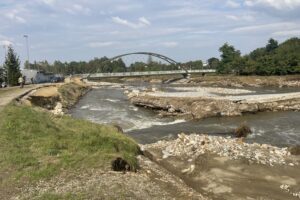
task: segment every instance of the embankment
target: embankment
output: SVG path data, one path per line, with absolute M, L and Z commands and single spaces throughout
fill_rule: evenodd
M 261 95 L 257 95 L 253 94 L 249 95 L 218 95 L 211 93 L 207 93 L 208 88 L 200 88 L 195 92 L 182 92 L 174 93 L 162 92 L 132 92 L 128 95 L 131 101 L 134 105 L 144 107 L 158 111 L 163 116 L 174 116 L 192 119 L 199 119 L 217 116 L 236 116 L 241 115 L 244 113 L 252 113 L 268 111 L 286 111 L 290 110 L 295 111 L 300 111 L 300 93 L 273 94 Z M 205 92 L 201 92 L 200 90 L 205 90 Z M 222 90 L 227 90 L 223 88 Z
M 69 83 L 62 85 L 54 85 L 34 90 L 5 106 L 0 113 L 0 199 L 123 199 L 205 199 L 202 195 L 189 187 L 180 179 L 143 156 L 137 143 L 119 131 L 116 127 L 97 124 L 82 120 L 74 119 L 69 116 L 50 113 L 59 103 L 66 109 L 73 105 L 88 89 L 75 83 Z M 116 173 L 112 168 L 122 170 Z M 136 172 L 127 172 L 127 170 L 134 171 Z
M 224 75 L 209 75 L 205 76 L 193 75 L 190 79 L 185 80 L 181 80 L 177 82 L 174 82 L 174 84 L 181 84 L 183 83 L 190 86 L 203 86 L 208 87 L 206 86 L 228 87 L 236 87 L 240 88 L 245 87 L 280 87 L 278 88 L 287 87 L 300 87 L 300 76 L 298 75 L 282 76 L 246 76 Z
M 70 82 L 68 83 L 52 85 L 32 90 L 31 92 L 24 96 L 20 100 L 21 102 L 27 105 L 33 106 L 37 106 L 48 110 L 56 114 L 63 114 L 74 105 L 76 104 L 78 100 L 90 90 L 89 86 L 82 83 Z

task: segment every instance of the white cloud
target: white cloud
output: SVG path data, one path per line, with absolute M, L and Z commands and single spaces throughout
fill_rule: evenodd
M 245 0 L 244 4 L 247 6 L 251 7 L 256 6 L 265 6 L 274 8 L 278 10 L 283 10 L 287 9 L 289 10 L 293 10 L 300 7 L 300 0 Z
M 255 18 L 251 15 L 246 14 L 244 15 L 239 16 L 237 15 L 226 15 L 225 17 L 228 19 L 236 21 L 241 21 L 239 20 L 248 21 L 253 21 L 254 19 Z
M 15 21 L 19 23 L 26 23 L 26 21 L 23 17 L 19 16 L 19 12 L 21 12 L 17 9 L 13 9 L 13 10 L 6 11 L 8 12 L 4 14 L 5 17 L 11 20 Z
M 68 13 L 76 15 L 74 14 L 89 14 L 91 10 L 90 9 L 79 4 L 74 4 L 70 7 L 65 9 Z
M 88 46 L 93 48 L 102 47 L 106 47 L 111 46 L 117 43 L 114 42 L 92 42 L 88 44 Z
M 121 11 L 129 11 L 141 9 L 143 8 L 142 4 L 123 4 L 121 5 L 117 5 L 115 8 L 116 10 Z
M 188 32 L 191 34 L 211 34 L 218 33 L 218 31 L 205 30 L 202 30 L 198 31 L 194 31 Z
M 273 33 L 272 35 L 277 36 L 288 36 L 290 37 L 295 36 L 299 36 L 300 34 L 300 29 L 296 29 L 298 30 L 292 30 L 278 31 Z
M 145 27 L 151 25 L 151 22 L 144 17 L 141 17 L 139 18 L 137 23 L 134 23 L 129 21 L 125 19 L 123 19 L 119 17 L 113 17 L 112 19 L 114 23 L 126 26 L 132 28 L 136 29 Z
M 1 47 L 2 46 L 6 46 L 13 45 L 13 42 L 12 42 L 8 40 L 3 40 L 1 41 L 0 42 Z
M 140 17 L 142 18 L 139 18 L 139 21 L 143 24 L 147 25 L 147 26 L 151 25 L 151 22 L 144 17 Z
M 50 6 L 53 6 L 55 4 L 56 0 L 42 0 L 42 2 Z
M 194 16 L 199 16 L 205 14 L 203 11 L 203 10 L 196 9 L 195 7 L 182 7 L 184 8 L 173 9 L 169 9 L 171 10 L 164 11 L 160 14 L 158 16 L 154 16 L 154 17 L 159 18 L 180 18 Z
M 240 7 L 240 3 L 236 2 L 232 0 L 227 0 L 226 5 L 227 7 L 234 8 L 239 8 Z
M 165 47 L 172 48 L 178 46 L 178 43 L 176 42 L 165 42 L 161 44 Z
M 226 18 L 229 19 L 237 21 L 241 19 L 235 15 L 226 15 Z
M 285 29 L 292 29 L 298 26 L 294 23 L 288 22 L 281 22 L 279 23 L 265 24 L 249 26 L 239 27 L 233 29 L 228 32 L 237 33 L 241 33 L 245 32 L 247 33 L 251 32 L 264 31 L 270 31 L 280 29 L 280 30 Z

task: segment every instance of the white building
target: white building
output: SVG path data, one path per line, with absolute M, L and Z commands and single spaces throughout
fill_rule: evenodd
M 46 73 L 42 71 L 35 70 L 29 69 L 23 69 L 21 72 L 24 77 L 25 75 L 25 84 L 38 83 L 45 83 L 50 82 L 54 79 L 55 75 L 52 73 Z

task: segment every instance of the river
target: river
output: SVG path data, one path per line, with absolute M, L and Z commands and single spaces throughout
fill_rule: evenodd
M 269 112 L 253 114 L 248 114 L 236 117 L 217 117 L 194 121 L 187 121 L 170 118 L 160 118 L 152 111 L 142 108 L 133 106 L 128 100 L 126 95 L 124 95 L 124 89 L 107 87 L 103 88 L 94 89 L 81 99 L 75 107 L 69 113 L 76 118 L 84 119 L 103 124 L 110 124 L 114 123 L 120 125 L 126 133 L 141 143 L 151 143 L 163 139 L 171 139 L 176 138 L 177 134 L 183 132 L 187 134 L 192 133 L 205 133 L 215 135 L 231 136 L 228 134 L 245 121 L 250 126 L 253 132 L 245 141 L 250 142 L 265 143 L 283 147 L 293 145 L 300 145 L 300 113 L 291 111 L 285 112 Z M 266 90 L 258 89 L 256 93 L 266 93 L 285 92 L 288 90 L 264 89 Z M 172 91 L 172 88 L 163 88 L 166 90 Z M 137 87 L 145 87 L 143 86 L 134 86 Z

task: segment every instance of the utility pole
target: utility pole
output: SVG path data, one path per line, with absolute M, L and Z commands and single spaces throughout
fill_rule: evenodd
M 27 57 L 28 69 L 30 66 L 29 53 L 29 49 L 28 38 L 29 36 L 28 35 L 24 35 L 24 37 L 26 41 Z

